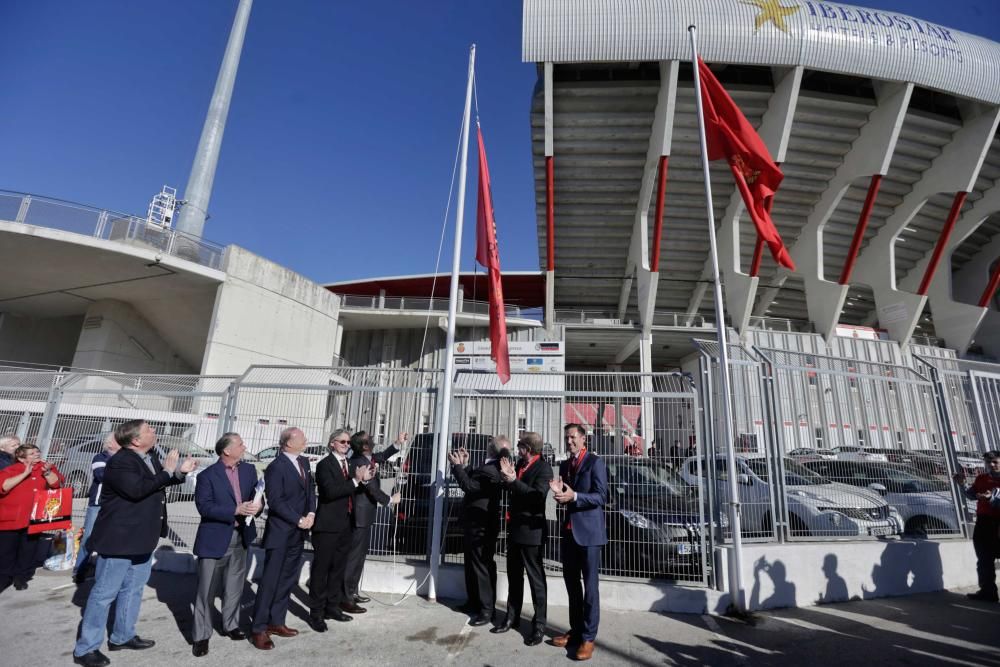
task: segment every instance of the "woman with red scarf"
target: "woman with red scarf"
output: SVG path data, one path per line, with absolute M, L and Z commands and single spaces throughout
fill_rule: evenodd
M 16 590 L 24 590 L 34 573 L 38 541 L 37 536 L 29 536 L 27 532 L 36 491 L 48 488 L 59 488 L 64 480 L 54 465 L 42 461 L 40 452 L 35 445 L 21 445 L 14 452 L 14 463 L 0 471 L 0 593 L 13 583 Z

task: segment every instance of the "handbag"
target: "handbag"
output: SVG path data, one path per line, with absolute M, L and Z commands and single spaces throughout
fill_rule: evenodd
M 33 504 L 27 534 L 35 534 L 43 532 L 70 529 L 72 522 L 72 503 L 73 497 L 72 488 L 67 487 L 55 489 L 40 489 L 35 491 Z

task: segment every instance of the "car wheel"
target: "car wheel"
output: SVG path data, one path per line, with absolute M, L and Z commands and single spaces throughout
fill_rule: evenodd
M 932 517 L 922 516 L 916 516 L 907 521 L 904 530 L 905 534 L 916 538 L 925 539 L 932 535 L 944 532 L 949 532 L 947 526 L 940 520 Z
M 74 471 L 68 475 L 67 480 L 68 484 L 72 489 L 74 498 L 80 498 L 86 496 L 88 491 L 87 486 L 87 479 L 85 474 L 79 471 Z
M 789 527 L 791 535 L 797 537 L 807 537 L 811 535 L 810 531 L 806 526 L 805 522 L 801 518 L 793 514 L 789 518 Z

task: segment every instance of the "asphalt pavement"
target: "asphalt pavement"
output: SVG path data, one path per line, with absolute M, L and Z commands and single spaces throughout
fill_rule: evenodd
M 604 611 L 593 665 L 878 665 L 937 665 L 948 664 L 1000 666 L 1000 605 L 968 601 L 962 590 L 759 613 L 746 621 L 716 616 Z M 276 649 L 267 652 L 218 636 L 211 639 L 209 656 L 193 659 L 189 643 L 196 576 L 154 572 L 144 595 L 138 633 L 158 643 L 152 650 L 107 653 L 115 666 L 181 664 L 220 666 L 293 664 L 394 666 L 439 665 L 551 665 L 570 660 L 566 651 L 547 644 L 527 648 L 517 632 L 493 636 L 486 627 L 470 628 L 467 616 L 457 610 L 458 601 L 430 601 L 420 598 L 373 594 L 368 612 L 347 623 L 330 622 L 331 631 L 318 635 L 304 623 L 304 591 L 296 588 L 288 624 L 302 631 L 298 638 L 274 638 Z M 0 665 L 72 665 L 71 653 L 89 584 L 73 585 L 68 574 L 39 571 L 26 591 L 7 590 L 0 595 L 0 615 L 4 626 Z M 565 607 L 549 608 L 549 636 L 561 633 L 567 626 L 568 611 Z M 247 586 L 243 620 L 252 606 L 252 590 Z

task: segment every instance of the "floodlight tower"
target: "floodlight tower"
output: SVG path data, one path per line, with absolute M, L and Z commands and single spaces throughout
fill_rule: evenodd
M 197 237 L 202 236 L 229 108 L 249 17 L 253 0 L 240 0 L 201 135 L 183 198 L 183 204 L 177 217 L 176 230 Z

